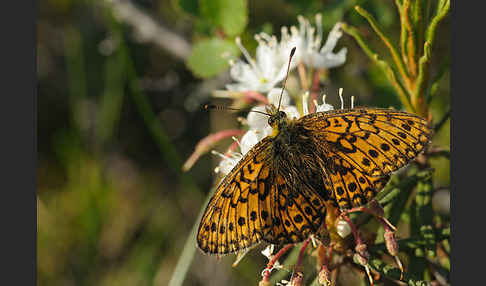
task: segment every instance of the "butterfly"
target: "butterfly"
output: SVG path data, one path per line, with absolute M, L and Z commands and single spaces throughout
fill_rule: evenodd
M 221 255 L 239 251 L 252 247 L 262 241 L 278 245 L 301 242 L 311 234 L 316 233 L 325 220 L 327 205 L 344 209 L 366 205 L 388 182 L 391 173 L 404 166 L 421 153 L 430 141 L 432 132 L 426 120 L 414 114 L 390 109 L 374 108 L 356 108 L 327 111 L 309 114 L 297 119 L 292 119 L 273 105 L 266 108 L 269 115 L 268 123 L 272 128 L 273 132 L 254 146 L 238 163 L 219 185 L 207 206 L 200 223 L 197 235 L 198 246 L 205 253 Z

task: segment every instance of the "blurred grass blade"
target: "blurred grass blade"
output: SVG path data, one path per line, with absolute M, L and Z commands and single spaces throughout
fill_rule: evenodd
M 87 85 L 84 59 L 82 36 L 78 30 L 72 27 L 68 27 L 66 30 L 66 34 L 64 42 L 66 61 L 66 67 L 67 71 L 69 102 L 71 110 L 72 118 L 71 118 L 76 128 L 81 128 L 82 124 L 80 121 L 82 112 L 81 107 L 80 100 L 86 98 L 87 92 Z
M 125 76 L 124 72 L 125 68 L 125 64 L 124 55 L 117 49 L 114 53 L 107 58 L 105 65 L 105 86 L 99 112 L 99 116 L 96 133 L 98 141 L 101 146 L 112 137 L 114 129 L 119 119 L 122 106 L 124 90 L 124 84 Z
M 181 255 L 180 256 L 168 285 L 171 286 L 179 286 L 183 283 L 193 258 L 196 251 L 196 237 L 199 223 L 204 213 L 206 206 L 209 202 L 216 188 L 214 188 L 208 195 L 191 230 L 187 238 Z

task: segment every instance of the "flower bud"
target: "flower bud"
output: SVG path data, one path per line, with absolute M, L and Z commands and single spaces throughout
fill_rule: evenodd
M 365 244 L 361 243 L 357 245 L 356 245 L 355 249 L 356 253 L 355 252 L 354 258 L 358 263 L 364 266 L 368 265 L 368 261 L 370 256 L 367 250 L 367 246 Z
M 394 232 L 389 230 L 386 230 L 384 234 L 384 236 L 386 247 L 389 253 L 393 256 L 397 256 L 398 254 L 398 244 L 395 237 Z

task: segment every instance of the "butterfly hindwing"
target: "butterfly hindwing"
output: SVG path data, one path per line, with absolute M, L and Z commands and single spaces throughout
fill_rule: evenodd
M 255 146 L 250 152 L 245 155 L 217 188 L 215 193 L 207 207 L 200 224 L 197 239 L 199 247 L 205 252 L 215 254 L 224 254 L 239 251 L 253 246 L 262 240 L 274 244 L 296 243 L 303 240 L 320 226 L 325 216 L 325 200 L 322 195 L 317 193 L 310 185 L 297 174 L 289 175 L 289 170 L 273 163 L 271 139 L 266 138 Z
M 272 195 L 271 205 L 273 206 L 271 214 L 272 218 L 272 229 L 264 237 L 264 241 L 274 244 L 296 243 L 304 240 L 311 233 L 315 232 L 321 224 L 326 212 L 325 203 L 324 199 L 303 182 L 299 182 L 295 176 L 282 175 L 277 172 L 271 189 Z

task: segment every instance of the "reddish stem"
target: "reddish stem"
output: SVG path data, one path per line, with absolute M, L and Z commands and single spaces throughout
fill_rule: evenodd
M 269 104 L 268 98 L 260 93 L 259 93 L 255 91 L 247 91 L 243 92 L 244 97 L 248 103 L 254 100 L 260 102 L 261 102 L 264 104 Z
M 361 238 L 359 237 L 357 228 L 347 215 L 343 213 L 341 216 L 349 225 L 352 231 L 354 238 L 356 242 L 356 244 L 362 244 Z
M 211 147 L 221 140 L 228 137 L 243 135 L 247 131 L 235 129 L 226 129 L 228 130 L 223 130 L 216 133 L 211 134 L 199 141 L 195 148 L 195 150 L 184 164 L 182 169 L 185 171 L 189 170 L 199 158 L 200 156 L 209 151 Z
M 295 245 L 293 244 L 288 244 L 286 245 L 276 253 L 268 263 L 267 266 L 264 271 L 263 275 L 263 279 L 264 281 L 268 281 L 269 280 L 270 272 L 277 260 L 291 248 Z
M 372 210 L 368 208 L 364 207 L 355 207 L 357 208 L 353 208 L 346 211 L 346 215 L 347 213 L 358 212 L 362 212 L 367 213 L 376 217 L 379 222 L 387 229 L 395 230 L 395 227 L 385 218 L 381 216 L 379 216 Z
M 311 240 L 310 236 L 304 243 L 301 248 L 299 254 L 296 266 L 295 265 L 295 269 L 298 269 L 300 266 L 302 262 L 303 257 L 305 250 L 310 242 Z

